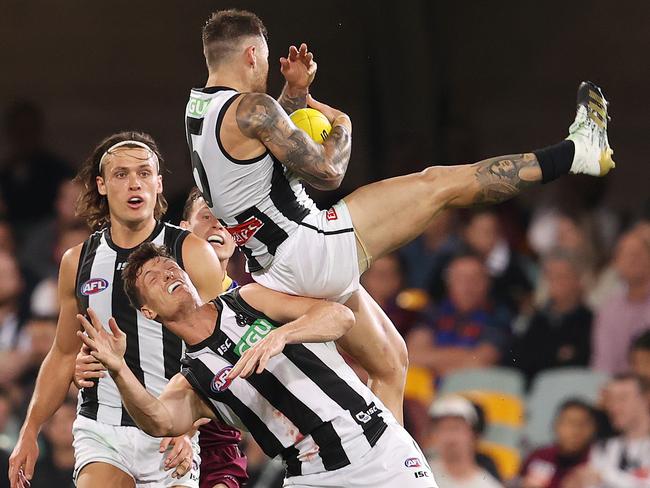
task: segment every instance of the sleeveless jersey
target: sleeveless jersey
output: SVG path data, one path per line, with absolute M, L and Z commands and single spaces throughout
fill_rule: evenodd
M 121 329 L 127 336 L 126 363 L 146 389 L 157 397 L 172 377 L 179 372 L 183 349 L 182 341 L 156 321 L 150 320 L 131 306 L 123 287 L 122 272 L 129 254 L 135 249 L 122 249 L 112 242 L 109 228 L 94 233 L 84 242 L 79 261 L 75 287 L 78 306 L 81 313 L 85 313 L 88 307 L 92 307 L 108 330 L 108 319 L 113 315 Z M 136 426 L 123 406 L 118 389 L 109 374 L 97 381 L 94 387 L 81 389 L 79 396 L 79 414 L 106 424 Z M 170 224 L 159 222 L 146 241 L 165 246 L 182 268 L 182 244 L 189 232 Z
M 280 326 L 243 300 L 237 288 L 221 295 L 213 301 L 219 312 L 214 332 L 201 343 L 187 347 L 182 372 L 195 390 L 225 423 L 248 430 L 269 457 L 282 456 L 289 476 L 336 470 L 348 465 L 366 454 L 376 443 L 387 427 L 386 419 L 395 422 L 378 400 L 347 365 L 337 351 L 334 343 L 292 344 L 285 346 L 282 353 L 270 359 L 263 373 L 229 381 L 226 377 L 243 352 L 267 335 L 273 328 Z
M 186 134 L 191 156 L 194 179 L 212 213 L 223 223 L 247 258 L 247 267 L 250 272 L 260 271 L 269 267 L 278 248 L 295 230 L 300 222 L 308 215 L 319 210 L 306 193 L 301 182 L 267 151 L 260 156 L 249 160 L 237 160 L 226 152 L 220 138 L 221 125 L 226 111 L 240 94 L 235 90 L 225 87 L 211 87 L 202 89 L 192 89 L 186 109 Z

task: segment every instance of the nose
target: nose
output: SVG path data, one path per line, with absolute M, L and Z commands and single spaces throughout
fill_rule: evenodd
M 130 174 L 129 179 L 129 189 L 132 190 L 137 190 L 141 188 L 141 185 L 139 177 L 135 174 Z
M 173 270 L 167 270 L 165 273 L 165 281 L 168 281 L 173 280 L 174 276 Z

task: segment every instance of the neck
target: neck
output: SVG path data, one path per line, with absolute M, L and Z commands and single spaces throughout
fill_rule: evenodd
M 455 479 L 465 479 L 471 477 L 476 471 L 476 467 L 473 457 L 460 456 L 456 458 L 446 459 L 443 460 L 445 468 Z
M 223 86 L 232 88 L 240 92 L 248 92 L 252 91 L 250 86 L 243 77 L 238 74 L 236 70 L 225 68 L 218 71 L 211 71 L 206 82 L 206 87 L 217 86 Z
M 201 305 L 197 305 L 183 313 L 182 317 L 169 319 L 164 321 L 166 327 L 173 333 L 182 339 L 186 344 L 191 345 L 197 344 L 209 337 L 214 331 L 215 324 L 218 314 L 217 310 L 211 302 Z
M 627 298 L 631 301 L 643 301 L 647 298 L 650 293 L 650 278 L 646 279 L 639 280 L 632 282 L 628 282 Z
M 229 258 L 225 258 L 227 259 L 220 260 L 221 267 L 224 273 L 227 273 L 227 267 L 229 263 Z
M 123 222 L 111 215 L 111 222 L 110 226 L 111 240 L 118 246 L 127 249 L 135 247 L 142 243 L 153 231 L 156 225 L 156 221 L 154 217 L 138 222 Z

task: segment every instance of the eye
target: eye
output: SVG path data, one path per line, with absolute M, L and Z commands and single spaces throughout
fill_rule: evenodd
M 206 215 L 208 214 L 204 215 L 203 215 L 202 219 L 206 221 L 210 220 L 210 215 Z
M 121 179 L 126 177 L 126 172 L 120 171 L 119 171 L 114 174 L 115 177 Z
M 148 178 L 152 173 L 148 170 L 144 170 L 140 172 L 140 176 L 144 178 Z

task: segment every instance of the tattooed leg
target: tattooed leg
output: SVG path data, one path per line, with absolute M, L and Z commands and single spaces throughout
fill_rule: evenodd
M 536 156 L 530 153 L 496 157 L 469 165 L 430 167 L 419 173 L 390 179 L 364 186 L 345 198 L 357 233 L 375 259 L 405 244 L 422 233 L 437 213 L 446 208 L 462 207 L 497 203 L 509 199 L 531 186 L 541 183 L 542 175 Z

